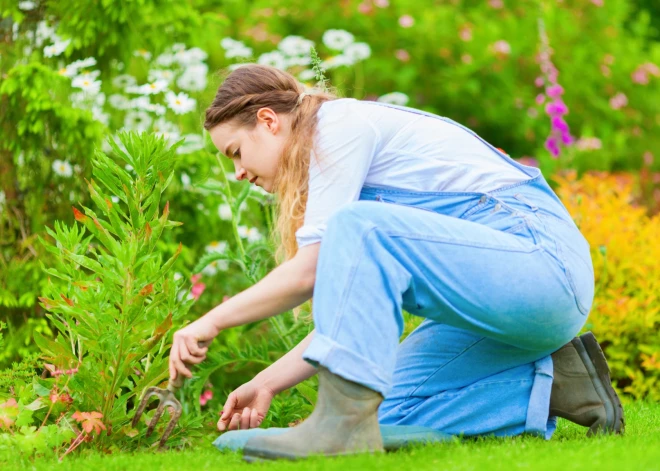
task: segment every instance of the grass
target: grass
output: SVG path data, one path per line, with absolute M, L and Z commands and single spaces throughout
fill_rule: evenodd
M 244 463 L 240 453 L 223 453 L 210 446 L 181 451 L 170 451 L 159 453 L 148 451 L 131 454 L 104 455 L 91 453 L 65 458 L 60 464 L 52 460 L 37 459 L 32 462 L 31 470 L 73 470 L 116 471 L 133 470 L 163 470 L 167 469 L 205 471 L 229 471 L 237 469 L 300 470 L 376 470 L 380 471 L 421 470 L 562 470 L 660 470 L 660 404 L 637 402 L 626 406 L 626 435 L 586 438 L 584 429 L 561 419 L 553 440 L 547 441 L 534 437 L 488 438 L 465 441 L 458 440 L 439 445 L 417 446 L 378 456 L 364 455 L 336 458 L 316 458 L 294 462 L 283 461 L 252 464 Z M 2 470 L 27 469 L 17 464 L 3 466 Z

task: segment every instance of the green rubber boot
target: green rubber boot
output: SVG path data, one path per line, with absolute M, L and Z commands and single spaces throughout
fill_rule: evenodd
M 362 452 L 384 452 L 377 414 L 378 408 L 383 399 L 380 393 L 336 375 L 325 368 L 319 367 L 319 390 L 317 403 L 313 412 L 303 423 L 280 435 L 274 436 L 257 436 L 248 440 L 244 449 L 244 459 L 249 462 L 284 458 L 293 460 L 311 455 L 325 455 L 329 456 L 351 454 Z
M 561 417 L 578 424 L 589 428 L 587 435 L 616 433 L 621 435 L 624 431 L 624 417 L 622 405 L 616 392 L 611 385 L 609 366 L 600 347 L 592 332 L 588 332 L 574 339 L 552 354 L 554 373 L 550 402 L 550 415 Z

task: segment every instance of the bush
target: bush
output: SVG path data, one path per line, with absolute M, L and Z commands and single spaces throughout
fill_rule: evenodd
M 645 398 L 660 401 L 660 296 L 660 245 L 657 240 L 660 233 L 660 215 L 648 217 L 646 207 L 635 204 L 632 193 L 636 183 L 631 175 L 622 174 L 588 173 L 578 180 L 574 171 L 556 179 L 560 185 L 557 192 L 590 244 L 596 279 L 595 299 L 585 330 L 592 330 L 602 345 L 612 371 L 612 378 L 619 389 L 635 398 Z

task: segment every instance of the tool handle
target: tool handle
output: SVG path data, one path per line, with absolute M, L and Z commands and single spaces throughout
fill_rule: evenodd
M 185 380 L 185 376 L 184 376 L 179 372 L 174 380 L 169 379 L 167 389 L 173 393 L 177 391 L 182 387 Z M 213 340 L 206 340 L 208 341 L 198 342 L 199 348 L 204 348 L 208 346 Z

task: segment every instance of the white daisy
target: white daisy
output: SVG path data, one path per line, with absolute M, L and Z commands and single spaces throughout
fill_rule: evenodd
M 197 47 L 192 48 L 187 50 L 180 51 L 175 54 L 175 58 L 181 66 L 187 66 L 201 63 L 208 57 L 207 53 L 201 49 Z
M 291 35 L 284 38 L 278 45 L 278 49 L 284 53 L 290 56 L 306 55 L 310 54 L 310 50 L 313 45 L 314 47 L 314 42 L 300 36 Z
M 218 208 L 218 212 L 220 219 L 228 221 L 232 219 L 232 211 L 230 205 L 226 204 L 220 204 Z
M 151 105 L 150 101 L 149 96 L 141 96 L 130 101 L 130 108 L 135 109 L 143 110 L 147 110 L 147 112 Z
M 405 106 L 408 102 L 409 98 L 406 94 L 399 92 L 393 92 L 381 96 L 376 100 L 379 102 Z
M 173 54 L 167 53 L 163 53 L 156 58 L 155 63 L 158 65 L 165 67 L 169 67 L 175 62 L 175 58 Z
M 216 261 L 209 263 L 202 271 L 203 274 L 208 276 L 212 276 L 216 275 L 218 271 L 217 269 L 217 265 Z
M 65 40 L 63 41 L 58 38 L 53 44 L 45 47 L 43 51 L 45 57 L 52 57 L 61 55 L 65 51 L 69 44 L 70 44 L 71 40 Z
M 345 55 L 355 62 L 369 58 L 371 54 L 371 49 L 369 45 L 363 42 L 358 43 L 352 43 L 346 47 L 343 53 Z
M 144 49 L 139 49 L 135 51 L 134 52 L 134 56 L 139 57 L 141 57 L 148 61 L 152 58 L 152 53 Z
M 335 50 L 342 50 L 350 44 L 354 42 L 354 35 L 349 32 L 344 30 L 334 29 L 330 29 L 323 34 L 322 39 L 323 43 L 329 48 Z
M 136 85 L 137 81 L 135 77 L 131 75 L 127 74 L 123 74 L 117 76 L 112 79 L 112 83 L 114 87 L 121 88 L 125 88 Z
M 185 50 L 185 44 L 181 43 L 175 43 L 171 46 L 171 50 L 175 52 L 177 52 Z
M 354 64 L 354 61 L 349 57 L 343 54 L 341 54 L 330 58 L 322 62 L 321 67 L 326 70 L 328 70 L 339 67 L 344 66 L 350 66 Z
M 249 242 L 258 242 L 262 240 L 263 236 L 256 227 L 253 227 L 248 229 L 247 234 L 247 238 Z
M 230 49 L 244 46 L 244 43 L 242 42 L 229 37 L 224 37 L 220 42 L 221 47 L 222 47 L 227 50 Z
M 291 66 L 306 66 L 311 64 L 311 57 L 309 56 L 299 56 L 295 57 L 289 57 L 287 61 L 287 65 L 290 67 Z
M 259 64 L 272 66 L 281 70 L 285 70 L 287 66 L 287 61 L 283 54 L 277 51 L 274 51 L 260 55 L 257 61 Z
M 156 120 L 153 124 L 153 128 L 154 132 L 167 133 L 171 133 L 178 132 L 179 128 L 176 124 L 169 121 L 161 117 Z
M 55 32 L 55 28 L 48 25 L 45 21 L 40 21 L 37 25 L 35 42 L 37 47 L 41 47 L 41 46 L 46 39 L 52 40 L 56 37 Z
M 187 68 L 177 81 L 177 85 L 182 89 L 188 91 L 201 91 L 205 89 L 207 85 L 207 80 L 208 66 L 205 64 L 197 64 Z
M 52 167 L 53 171 L 58 175 L 64 177 L 70 177 L 73 175 L 73 171 L 72 166 L 68 162 L 57 159 L 53 162 Z
M 222 254 L 226 253 L 226 252 L 228 248 L 228 243 L 225 241 L 212 241 L 212 242 L 208 244 L 205 248 L 206 252 L 214 253 L 222 253 Z
M 253 56 L 253 49 L 244 45 L 238 45 L 240 46 L 233 47 L 226 50 L 225 55 L 226 58 L 249 58 Z
M 111 195 L 111 201 L 116 204 L 119 203 L 120 199 L 119 197 L 113 195 L 112 197 Z
M 189 112 L 195 109 L 196 105 L 196 100 L 191 98 L 183 92 L 176 94 L 170 91 L 166 94 L 165 98 L 168 106 L 171 109 L 177 114 L 184 114 Z
M 243 225 L 239 226 L 237 228 L 238 235 L 242 238 L 246 238 L 248 234 L 248 227 Z
M 181 180 L 184 187 L 189 187 L 191 183 L 191 179 L 190 176 L 185 173 L 182 173 L 181 176 Z
M 130 100 L 126 96 L 119 94 L 113 94 L 109 96 L 108 101 L 111 106 L 116 109 L 123 110 L 130 108 Z
M 26 0 L 27 1 L 22 1 L 18 3 L 18 7 L 20 10 L 27 11 L 33 10 L 36 6 L 35 2 Z
M 77 75 L 78 71 L 78 68 L 72 66 L 74 65 L 70 64 L 69 65 L 62 67 L 58 70 L 58 74 L 67 77 L 71 78 Z
M 157 81 L 150 83 L 145 84 L 138 87 L 138 93 L 145 95 L 152 95 L 160 93 L 166 90 L 168 86 L 168 82 L 164 80 L 157 80 Z
M 72 86 L 82 89 L 85 92 L 91 94 L 95 94 L 100 92 L 101 81 L 96 80 L 88 78 L 84 76 L 76 76 L 72 81 Z
M 70 64 L 72 66 L 81 69 L 79 68 L 84 68 L 91 67 L 97 64 L 96 58 L 92 57 L 88 57 L 88 58 L 77 60 Z
M 227 68 L 231 71 L 233 71 L 243 66 L 254 64 L 255 63 L 238 63 L 236 64 L 230 64 Z
M 164 70 L 158 69 L 153 69 L 149 71 L 148 76 L 149 81 L 165 81 L 170 85 L 174 79 L 175 75 L 173 71 L 165 69 Z
M 144 111 L 129 111 L 125 117 L 124 123 L 124 127 L 129 130 L 134 130 L 142 132 L 147 131 L 151 124 L 152 120 L 148 113 Z

